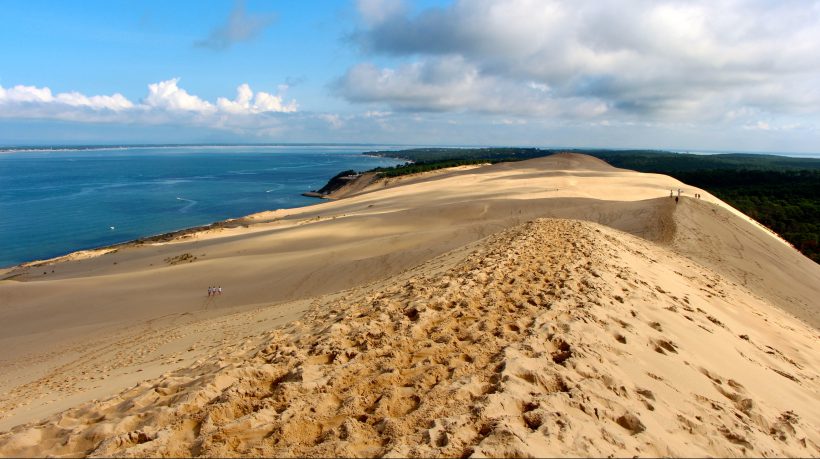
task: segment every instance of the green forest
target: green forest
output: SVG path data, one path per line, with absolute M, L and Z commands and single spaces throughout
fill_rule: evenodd
M 774 155 L 734 154 L 699 155 L 647 150 L 555 149 L 520 148 L 422 148 L 409 150 L 369 152 L 365 154 L 401 158 L 410 162 L 396 167 L 373 169 L 386 178 L 467 164 L 490 163 L 525 160 L 561 152 L 583 153 L 597 157 L 616 167 L 669 175 L 691 185 L 704 189 L 778 233 L 809 258 L 820 264 L 820 159 L 783 157 Z

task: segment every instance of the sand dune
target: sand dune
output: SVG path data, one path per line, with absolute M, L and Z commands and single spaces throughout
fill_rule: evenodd
M 583 155 L 559 155 L 542 159 L 456 171 L 371 186 L 343 200 L 249 216 L 239 226 L 201 232 L 172 242 L 119 248 L 116 252 L 9 270 L 0 282 L 0 368 L 3 372 L 0 429 L 43 418 L 0 435 L 0 454 L 264 455 L 463 455 L 818 455 L 817 335 L 820 267 L 710 195 L 665 176 L 620 170 Z M 704 200 L 669 200 L 670 187 L 704 195 Z M 206 287 L 220 283 L 227 293 L 212 300 L 205 296 Z
M 175 455 L 413 455 L 545 456 L 568 455 L 770 455 L 815 456 L 820 454 L 820 401 L 817 382 L 816 331 L 777 311 L 708 269 L 696 267 L 687 259 L 642 240 L 598 225 L 566 220 L 541 220 L 501 233 L 471 247 L 467 257 L 448 270 L 436 273 L 440 260 L 431 261 L 393 281 L 394 287 L 352 289 L 339 299 L 315 305 L 302 321 L 229 347 L 212 359 L 131 388 L 113 399 L 80 406 L 32 426 L 17 429 L 0 440 L 6 454 Z

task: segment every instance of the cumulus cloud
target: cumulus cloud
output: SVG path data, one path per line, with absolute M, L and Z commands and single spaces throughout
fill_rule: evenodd
M 285 105 L 282 95 L 275 95 L 265 92 L 257 92 L 255 95 L 248 84 L 242 84 L 237 89 L 237 97 L 233 100 L 229 100 L 221 97 L 217 99 L 217 105 L 220 110 L 227 113 L 238 114 L 257 114 L 265 112 L 276 112 L 291 113 L 297 111 L 298 106 L 295 101 L 291 101 Z M 288 86 L 282 85 L 279 90 L 286 90 Z
M 247 14 L 244 0 L 237 0 L 225 24 L 213 29 L 207 38 L 195 42 L 194 46 L 216 50 L 224 50 L 237 43 L 251 40 L 257 37 L 265 29 L 273 24 L 276 18 L 275 14 Z
M 55 104 L 70 107 L 85 107 L 95 110 L 106 110 L 119 111 L 133 108 L 133 104 L 121 94 L 117 93 L 110 96 L 96 96 L 88 97 L 77 92 L 61 93 L 53 96 L 50 89 L 46 87 L 40 88 L 33 86 L 18 85 L 7 89 L 0 87 L 0 106 L 7 105 L 22 105 Z
M 215 107 L 208 102 L 196 96 L 190 94 L 185 90 L 178 87 L 179 77 L 148 85 L 148 95 L 144 101 L 145 105 L 152 108 L 163 109 L 174 111 L 182 111 L 210 113 L 215 111 Z
M 384 69 L 366 63 L 355 65 L 336 84 L 337 92 L 352 102 L 379 103 L 398 109 L 431 110 L 469 110 L 545 114 L 561 112 L 582 101 L 586 105 L 575 115 L 593 117 L 618 112 L 622 117 L 638 119 L 647 117 L 684 120 L 694 116 L 721 118 L 726 112 L 745 108 L 775 113 L 818 113 L 820 105 L 820 8 L 799 0 L 741 2 L 734 0 L 691 1 L 661 0 L 636 0 L 629 2 L 609 0 L 457 0 L 449 6 L 428 8 L 418 13 L 394 5 L 379 11 L 376 0 L 360 1 L 359 6 L 364 24 L 350 37 L 365 54 L 399 57 L 401 64 Z
M 82 122 L 133 123 L 162 123 L 171 121 L 177 123 L 213 127 L 222 129 L 269 128 L 273 121 L 269 115 L 297 112 L 297 102 L 293 100 L 285 102 L 283 93 L 288 89 L 286 85 L 280 86 L 278 95 L 260 91 L 255 93 L 247 83 L 237 87 L 237 97 L 231 100 L 219 96 L 215 104 L 189 93 L 179 86 L 179 77 L 167 80 L 149 84 L 146 97 L 136 104 L 121 94 L 88 96 L 75 91 L 53 94 L 50 88 L 21 85 L 8 88 L 0 87 L 0 118 L 56 119 Z

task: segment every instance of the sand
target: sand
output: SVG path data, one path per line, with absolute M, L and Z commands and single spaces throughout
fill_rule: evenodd
M 818 456 L 818 308 L 820 268 L 786 244 L 707 193 L 664 176 L 620 170 L 580 154 L 415 177 L 311 207 L 259 214 L 242 219 L 248 227 L 218 228 L 170 242 L 124 247 L 113 253 L 4 272 L 0 285 L 0 319 L 2 387 L 0 449 L 2 455 L 583 455 L 764 455 Z M 668 199 L 669 188 L 701 193 L 705 199 Z M 204 292 L 209 284 L 222 284 L 226 294 L 209 301 Z

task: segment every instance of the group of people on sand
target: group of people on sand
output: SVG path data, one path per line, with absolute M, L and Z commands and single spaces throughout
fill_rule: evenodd
M 213 287 L 209 286 L 208 289 L 208 297 L 220 295 L 223 293 L 222 287 L 220 286 Z
M 682 191 L 683 190 L 679 189 L 677 191 L 677 196 L 675 196 L 675 200 L 676 204 L 677 204 L 682 193 Z M 670 189 L 670 197 L 673 197 L 674 195 L 674 190 L 672 189 Z
M 679 199 L 683 192 L 680 188 L 677 191 L 677 196 L 674 196 L 674 190 L 670 188 L 670 197 L 675 197 L 675 199 L 676 205 L 679 201 Z M 698 199 L 701 199 L 701 195 L 698 193 L 694 193 L 694 197 Z

